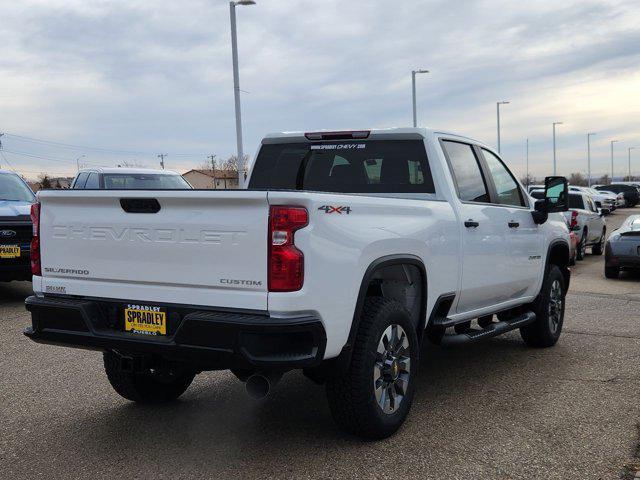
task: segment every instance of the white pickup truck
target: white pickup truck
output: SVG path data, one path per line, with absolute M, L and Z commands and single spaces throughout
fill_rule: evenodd
M 34 231 L 32 258 L 34 295 L 25 300 L 33 322 L 24 333 L 34 341 L 102 351 L 107 377 L 120 396 L 139 402 L 173 401 L 186 390 L 197 372 L 231 368 L 254 397 L 264 396 L 285 371 L 300 369 L 315 382 L 324 383 L 332 415 L 343 429 L 366 438 L 382 438 L 393 434 L 403 422 L 412 403 L 423 340 L 444 346 L 464 345 L 518 328 L 528 346 L 549 347 L 558 341 L 563 322 L 565 294 L 569 284 L 569 232 L 561 212 L 567 209 L 567 183 L 563 177 L 547 177 L 544 200 L 533 200 L 491 147 L 459 135 L 418 128 L 380 130 L 275 134 L 264 137 L 244 190 L 41 191 L 32 212 Z

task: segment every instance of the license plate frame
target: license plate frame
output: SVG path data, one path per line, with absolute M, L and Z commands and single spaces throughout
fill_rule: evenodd
M 167 334 L 167 310 L 165 307 L 149 305 L 135 304 L 126 304 L 123 309 L 123 313 L 124 331 L 131 334 L 152 336 L 157 337 L 165 337 Z
M 13 259 L 21 257 L 21 245 L 0 245 L 0 259 Z

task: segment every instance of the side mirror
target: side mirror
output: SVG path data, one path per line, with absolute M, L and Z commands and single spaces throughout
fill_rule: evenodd
M 545 178 L 545 198 L 547 210 L 547 213 L 558 212 L 563 212 L 568 210 L 568 183 L 566 177 L 552 176 Z
M 600 216 L 602 216 L 610 214 L 610 209 L 606 208 L 601 208 L 599 211 Z
M 533 219 L 536 224 L 542 224 L 547 221 L 549 213 L 568 211 L 568 183 L 565 177 L 553 176 L 545 178 L 545 184 L 544 199 L 537 200 L 534 205 L 534 210 L 532 213 Z

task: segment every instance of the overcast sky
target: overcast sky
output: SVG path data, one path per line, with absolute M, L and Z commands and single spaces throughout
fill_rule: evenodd
M 550 173 L 552 162 L 552 121 L 564 121 L 557 131 L 558 173 L 586 172 L 586 132 L 598 132 L 592 143 L 593 173 L 600 174 L 610 171 L 609 139 L 620 139 L 616 146 L 616 175 L 626 173 L 628 146 L 640 146 L 640 2 L 636 0 L 599 1 L 407 0 L 400 2 L 384 0 L 257 0 L 258 5 L 237 7 L 245 151 L 253 156 L 262 135 L 272 131 L 411 126 L 411 69 L 426 68 L 433 73 L 417 77 L 419 125 L 455 131 L 496 145 L 496 100 L 512 102 L 502 107 L 502 153 L 519 176 L 525 174 L 525 138 L 530 138 L 530 172 L 538 177 Z M 76 157 L 85 154 L 82 162 L 112 166 L 125 161 L 157 167 L 156 153 L 167 153 L 166 166 L 182 172 L 202 164 L 209 153 L 224 158 L 236 152 L 228 3 L 223 1 L 185 0 L 178 1 L 5 0 L 0 3 L 0 129 L 5 156 L 16 170 L 31 178 L 42 172 L 74 174 Z M 30 138 L 91 147 L 84 149 L 41 143 Z M 640 175 L 640 148 L 634 154 L 633 172 Z M 8 167 L 0 155 L 0 168 Z

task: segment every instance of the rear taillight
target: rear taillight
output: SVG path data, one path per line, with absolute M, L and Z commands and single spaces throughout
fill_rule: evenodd
M 288 292 L 301 290 L 304 279 L 304 254 L 294 246 L 294 232 L 308 225 L 308 211 L 302 207 L 272 206 L 270 210 L 269 231 L 269 261 L 268 287 L 271 292 Z
M 40 203 L 35 203 L 31 205 L 31 211 L 30 215 L 33 226 L 33 234 L 30 246 L 30 254 L 32 275 L 41 276 L 41 267 L 40 244 L 39 234 L 40 232 Z
M 578 225 L 577 220 L 578 214 L 579 213 L 575 211 L 571 211 L 571 217 L 570 228 L 571 230 L 575 229 Z

